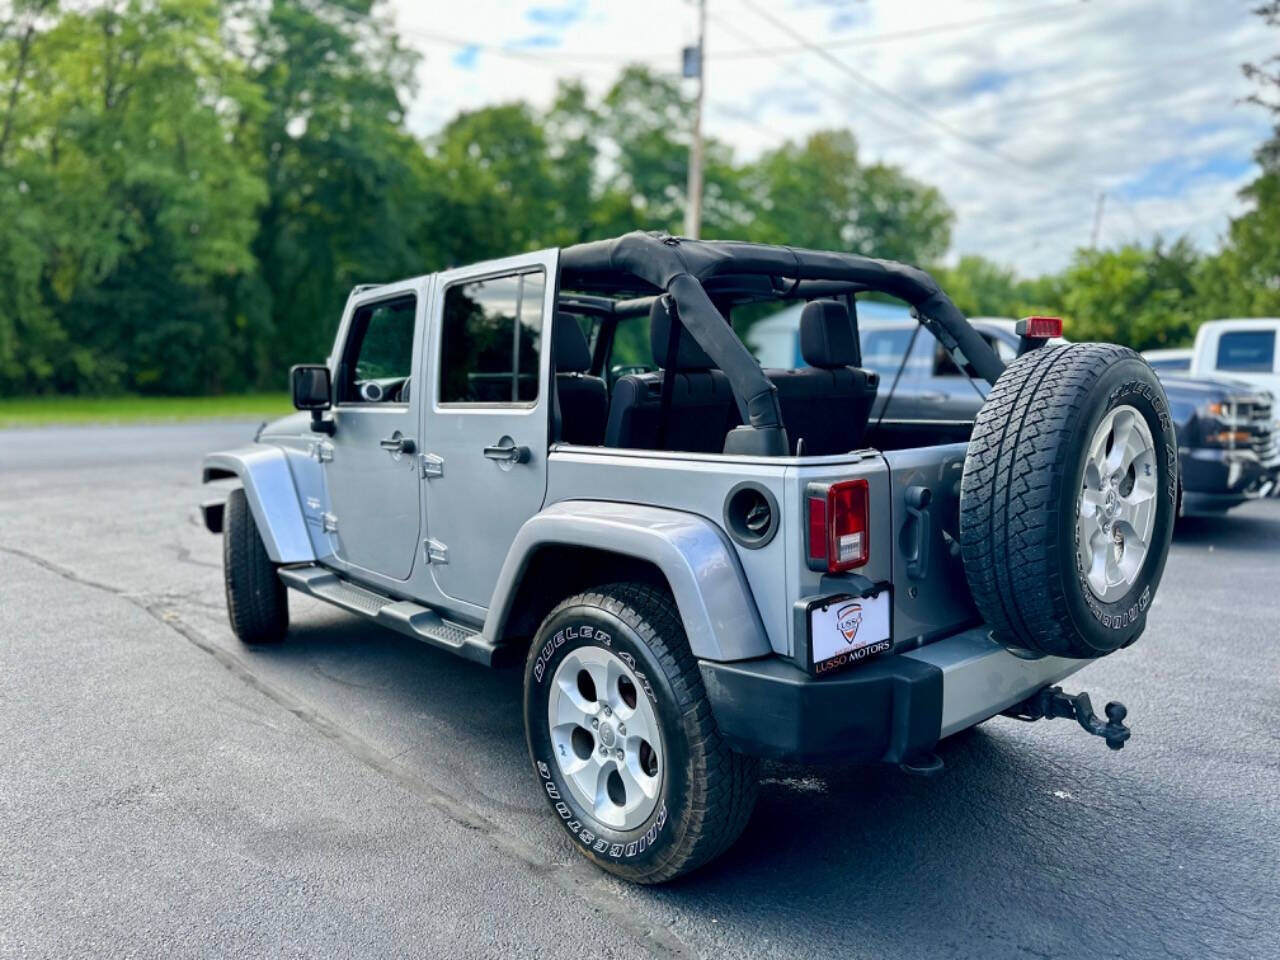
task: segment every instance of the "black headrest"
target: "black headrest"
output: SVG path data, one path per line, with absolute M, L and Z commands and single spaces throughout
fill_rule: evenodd
M 671 325 L 677 321 L 665 295 L 654 301 L 650 315 L 650 345 L 654 364 L 661 368 L 666 366 Z M 681 328 L 675 367 L 678 372 L 698 372 L 713 369 L 715 365 L 686 329 Z
M 802 355 L 806 363 L 813 367 L 828 369 L 857 365 L 859 361 L 859 352 L 856 332 L 847 308 L 842 302 L 828 300 L 816 300 L 806 304 L 800 317 L 800 345 Z
M 575 315 L 559 312 L 555 316 L 553 331 L 553 348 L 555 369 L 560 373 L 571 372 L 580 373 L 590 371 L 592 364 L 592 358 L 588 342 Z

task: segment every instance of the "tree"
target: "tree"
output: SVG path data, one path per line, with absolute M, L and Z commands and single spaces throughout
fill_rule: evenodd
M 1254 154 L 1262 173 L 1241 192 L 1249 205 L 1247 212 L 1232 221 L 1222 253 L 1208 262 L 1200 283 L 1206 295 L 1215 306 L 1214 315 L 1280 316 L 1280 245 L 1275 238 L 1280 237 L 1280 122 L 1269 139 Z M 1243 73 L 1259 87 L 1249 101 L 1280 117 L 1280 56 L 1274 56 L 1260 63 L 1243 65 Z M 1280 0 L 1269 0 L 1254 10 L 1268 26 L 1280 26 Z
M 348 291 L 358 282 L 383 281 L 430 270 L 414 241 L 425 236 L 420 226 L 425 216 L 425 162 L 419 145 L 403 130 L 403 98 L 410 90 L 417 57 L 402 47 L 375 0 L 330 0 L 322 5 L 299 0 L 242 0 L 229 8 L 231 22 L 248 26 L 238 32 L 239 55 L 266 104 L 256 150 L 263 159 L 268 195 L 251 248 L 260 269 L 238 292 L 238 316 L 246 333 L 260 342 L 253 352 L 265 364 L 254 369 L 256 382 L 282 386 L 282 370 L 289 361 L 319 358 L 327 351 Z
M 14 265 L 20 288 L 8 325 L 29 332 L 37 328 L 35 355 L 20 355 L 21 370 L 8 363 L 3 374 L 18 389 L 161 389 L 185 391 L 224 387 L 236 364 L 226 349 L 225 306 L 218 285 L 253 266 L 248 248 L 262 191 L 253 160 L 235 134 L 253 121 L 254 95 L 221 41 L 219 5 L 213 0 L 119 0 L 80 12 L 54 13 L 50 4 L 26 4 L 40 30 L 23 30 L 15 58 L 6 63 L 10 95 L 0 137 L 4 178 L 21 195 L 20 228 L 7 232 L 3 246 L 23 259 Z M 32 304 L 31 281 L 39 289 L 40 307 Z M 24 70 L 25 38 L 32 40 Z
M 1183 238 L 1168 246 L 1158 240 L 1150 249 L 1135 244 L 1108 251 L 1081 249 L 1061 278 L 1059 307 L 1065 318 L 1067 335 L 1076 340 L 1097 340 L 1125 344 L 1139 350 L 1180 345 L 1190 341 L 1199 322 L 1205 317 L 1196 284 L 1201 258 L 1188 239 Z
M 999 265 L 978 255 L 966 255 L 961 257 L 955 266 L 935 269 L 934 274 L 957 307 L 968 316 L 1018 317 L 1040 312 L 1048 312 L 1047 304 L 1055 302 L 1058 298 L 1036 281 L 1019 278 L 1013 270 Z
M 802 143 L 788 142 L 763 156 L 745 172 L 748 194 L 757 198 L 747 230 L 751 239 L 766 242 L 783 242 L 797 246 L 846 251 L 871 256 L 925 263 L 941 256 L 949 245 L 952 214 L 938 190 L 916 182 L 896 168 L 881 164 L 860 166 L 855 138 L 849 131 L 823 131 L 811 135 Z
M 546 111 L 518 100 L 459 114 L 424 143 L 408 134 L 404 114 L 418 58 L 401 46 L 381 0 L 99 0 L 63 9 L 56 0 L 14 0 L 0 28 L 0 390 L 208 392 L 280 386 L 288 363 L 324 356 L 352 285 L 392 279 L 523 250 L 571 244 L 638 229 L 679 231 L 683 219 L 691 105 L 679 79 L 638 66 L 627 67 L 599 100 L 578 83 L 563 83 Z M 938 193 L 883 164 L 861 165 L 850 133 L 828 130 L 743 164 L 725 143 L 706 141 L 704 228 L 707 237 L 743 237 L 927 262 L 946 250 L 951 214 Z

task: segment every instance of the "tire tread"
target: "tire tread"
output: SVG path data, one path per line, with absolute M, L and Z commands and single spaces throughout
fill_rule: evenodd
M 1084 645 L 1068 616 L 1063 580 L 1075 572 L 1075 542 L 1060 543 L 1063 484 L 1075 465 L 1067 462 L 1071 437 L 1083 427 L 1096 400 L 1095 385 L 1111 366 L 1139 355 L 1124 346 L 1091 343 L 1041 348 L 1013 361 L 991 391 L 975 423 L 962 478 L 960 540 L 965 573 L 976 605 L 1001 641 L 1044 653 L 1072 657 L 1093 657 L 1103 652 Z
M 225 507 L 223 542 L 224 577 L 227 608 L 232 630 L 241 641 L 250 645 L 270 644 L 282 640 L 289 627 L 287 590 L 267 552 L 242 488 L 231 491 Z

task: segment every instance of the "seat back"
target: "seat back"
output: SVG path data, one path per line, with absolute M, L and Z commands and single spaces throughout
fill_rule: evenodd
M 801 438 L 805 455 L 820 456 L 847 452 L 861 447 L 879 383 L 878 373 L 858 367 L 860 352 L 856 325 L 843 303 L 818 299 L 807 304 L 801 314 L 800 327 L 801 354 L 809 367 L 796 370 L 767 370 L 767 374 L 776 387 L 784 424 L 795 451 Z
M 675 362 L 671 404 L 661 448 L 667 450 L 718 453 L 723 450 L 725 435 L 741 421 L 729 381 L 686 330 L 681 330 Z M 659 449 L 662 415 L 661 401 L 663 372 L 625 375 L 614 384 L 605 439 L 606 446 L 634 449 Z M 666 363 L 672 323 L 678 323 L 664 296 L 654 302 L 650 317 L 650 348 L 655 365 L 662 366 Z
M 592 359 L 587 341 L 575 317 L 569 314 L 556 313 L 553 330 L 553 360 L 556 372 L 555 382 L 559 415 L 559 439 L 564 443 L 598 446 L 604 439 L 608 407 L 607 389 L 603 379 L 590 375 Z

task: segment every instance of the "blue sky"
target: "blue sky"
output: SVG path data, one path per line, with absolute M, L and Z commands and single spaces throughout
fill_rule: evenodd
M 865 159 L 887 161 L 942 189 L 957 213 L 952 255 L 980 252 L 1029 274 L 1060 267 L 1088 237 L 1099 192 L 1108 194 L 1100 242 L 1110 246 L 1159 235 L 1189 235 L 1204 248 L 1214 247 L 1239 203 L 1235 193 L 1256 174 L 1251 153 L 1270 128 L 1263 111 L 1238 103 L 1249 91 L 1238 64 L 1280 49 L 1280 34 L 1249 13 L 1253 0 L 754 0 L 805 37 L 827 48 L 837 65 L 803 48 L 740 0 L 709 0 L 706 130 L 746 158 L 821 128 L 851 127 Z M 685 0 L 544 0 L 532 4 L 482 0 L 446 5 L 390 0 L 407 42 L 425 54 L 410 123 L 427 135 L 459 110 L 521 98 L 542 106 L 550 101 L 557 78 L 576 77 L 600 93 L 630 59 L 676 72 L 681 47 L 694 40 L 694 8 Z M 907 106 L 886 101 L 867 81 L 907 101 Z

